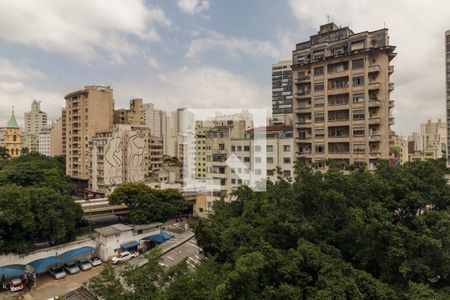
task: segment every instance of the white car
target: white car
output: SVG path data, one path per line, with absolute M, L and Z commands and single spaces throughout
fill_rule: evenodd
M 127 261 L 133 258 L 138 256 L 138 254 L 136 253 L 131 253 L 127 251 L 123 251 L 125 252 L 121 252 L 118 256 L 112 258 L 112 262 L 113 264 L 117 264 L 123 261 Z
M 102 260 L 101 262 L 100 258 L 96 257 L 92 257 L 94 258 L 90 258 L 92 259 L 90 260 L 93 267 L 97 266 L 102 264 Z
M 90 261 L 88 260 L 84 260 L 79 262 L 79 268 L 83 271 L 87 271 L 91 269 L 92 269 L 93 266 L 92 265 Z

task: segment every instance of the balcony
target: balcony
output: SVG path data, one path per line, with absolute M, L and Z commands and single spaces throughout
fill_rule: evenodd
M 380 83 L 378 82 L 372 82 L 374 83 L 369 83 L 368 85 L 368 89 L 371 90 L 379 90 L 380 88 Z
M 393 108 L 394 106 L 394 100 L 390 100 L 389 103 L 389 108 Z
M 307 113 L 311 112 L 312 106 L 306 106 L 304 107 L 296 108 L 295 111 L 297 113 Z
M 294 140 L 298 143 L 310 143 L 312 138 L 312 136 L 302 136 L 304 137 L 299 137 Z
M 380 142 L 381 140 L 381 136 L 379 135 L 373 135 L 375 134 L 369 136 L 369 142 Z
M 393 91 L 395 87 L 394 84 L 395 83 L 389 83 L 388 87 L 389 89 L 389 91 Z
M 299 151 L 301 152 L 296 152 L 296 157 L 299 158 L 303 158 L 311 156 L 311 151 Z
M 312 126 L 312 124 L 311 120 L 308 120 L 308 121 L 296 123 L 296 128 L 307 128 Z
M 388 73 L 391 74 L 394 72 L 394 66 L 389 66 L 388 69 Z
M 295 80 L 295 83 L 298 84 L 309 82 L 310 82 L 311 78 L 309 75 L 307 76 L 302 76 Z
M 305 91 L 300 91 L 295 94 L 295 98 L 298 100 L 301 99 L 310 98 L 311 96 L 311 91 L 309 90 Z
M 378 117 L 369 117 L 369 124 L 381 124 L 381 119 Z
M 368 68 L 368 72 L 371 73 L 379 72 L 380 70 L 380 65 L 369 65 Z
M 389 125 L 394 125 L 395 121 L 394 122 L 394 117 L 390 117 L 389 120 Z
M 369 100 L 369 107 L 379 107 L 380 105 L 380 101 L 378 100 Z

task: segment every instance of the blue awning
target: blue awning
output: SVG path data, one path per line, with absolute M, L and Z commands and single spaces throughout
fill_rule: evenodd
M 140 244 L 136 241 L 131 241 L 133 242 L 129 242 L 121 245 L 121 247 L 125 250 L 129 250 L 135 248 L 137 248 L 139 245 Z
M 170 239 L 173 237 L 173 234 L 165 233 L 162 233 L 158 234 L 145 237 L 142 239 L 145 240 L 152 241 L 156 243 L 161 244 Z
M 78 248 L 65 252 L 59 256 L 64 263 L 75 261 L 73 260 L 78 260 L 92 254 L 95 250 L 95 248 L 89 246 L 85 246 L 83 247 Z
M 63 262 L 59 257 L 55 256 L 51 256 L 46 258 L 36 260 L 29 263 L 35 270 L 38 273 L 42 273 L 47 272 L 49 268 L 63 264 Z
M 16 278 L 20 278 L 22 276 L 26 273 L 25 270 L 26 267 L 23 265 L 15 264 L 13 265 L 9 265 L 0 267 L 0 280 L 3 279 L 8 280 Z

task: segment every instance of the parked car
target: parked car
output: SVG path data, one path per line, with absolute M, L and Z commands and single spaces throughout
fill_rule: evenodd
M 90 259 L 90 261 L 93 267 L 97 266 L 102 264 L 102 260 L 101 262 L 100 258 L 96 257 L 94 257 Z
M 67 263 L 65 264 L 64 265 L 64 269 L 68 274 L 72 275 L 76 274 L 80 272 L 80 268 L 74 263 Z
M 61 279 L 65 278 L 67 274 L 64 270 L 64 269 L 60 267 L 61 268 L 51 268 L 50 271 L 50 275 L 55 279 Z
M 90 261 L 88 260 L 83 260 L 81 261 L 80 261 L 78 265 L 79 265 L 79 268 L 83 271 L 87 271 L 91 269 L 92 269 L 93 266 L 92 265 Z
M 2 282 L 2 288 L 6 290 L 10 290 L 12 292 L 23 290 L 25 285 L 24 284 L 22 279 L 20 278 L 15 278 L 10 280 Z
M 123 261 L 127 261 L 133 258 L 138 256 L 138 254 L 136 253 L 131 253 L 127 251 L 123 251 L 125 252 L 121 252 L 118 256 L 112 258 L 112 262 L 113 264 L 117 264 Z

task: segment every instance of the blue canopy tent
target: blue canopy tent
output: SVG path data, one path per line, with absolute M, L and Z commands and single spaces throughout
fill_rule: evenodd
M 63 263 L 59 257 L 55 256 L 51 256 L 46 258 L 36 260 L 29 263 L 29 265 L 30 265 L 35 269 L 36 273 L 42 273 L 47 272 L 49 268 L 57 266 L 64 264 Z
M 161 233 L 159 234 L 148 236 L 143 238 L 143 240 L 151 241 L 156 243 L 161 244 L 170 239 L 173 237 L 173 234 L 165 233 Z
M 87 258 L 92 255 L 92 254 L 95 250 L 95 248 L 89 246 L 86 246 L 82 247 L 67 251 L 60 255 L 61 261 L 64 263 L 73 262 L 71 261 L 79 260 L 83 258 Z
M 130 241 L 132 242 L 125 243 L 121 245 L 121 249 L 122 248 L 125 250 L 130 250 L 138 247 L 139 245 L 140 244 L 136 241 Z
M 12 265 L 8 265 L 0 267 L 0 280 L 8 280 L 16 278 L 20 278 L 22 276 L 26 273 L 26 265 L 14 264 Z

